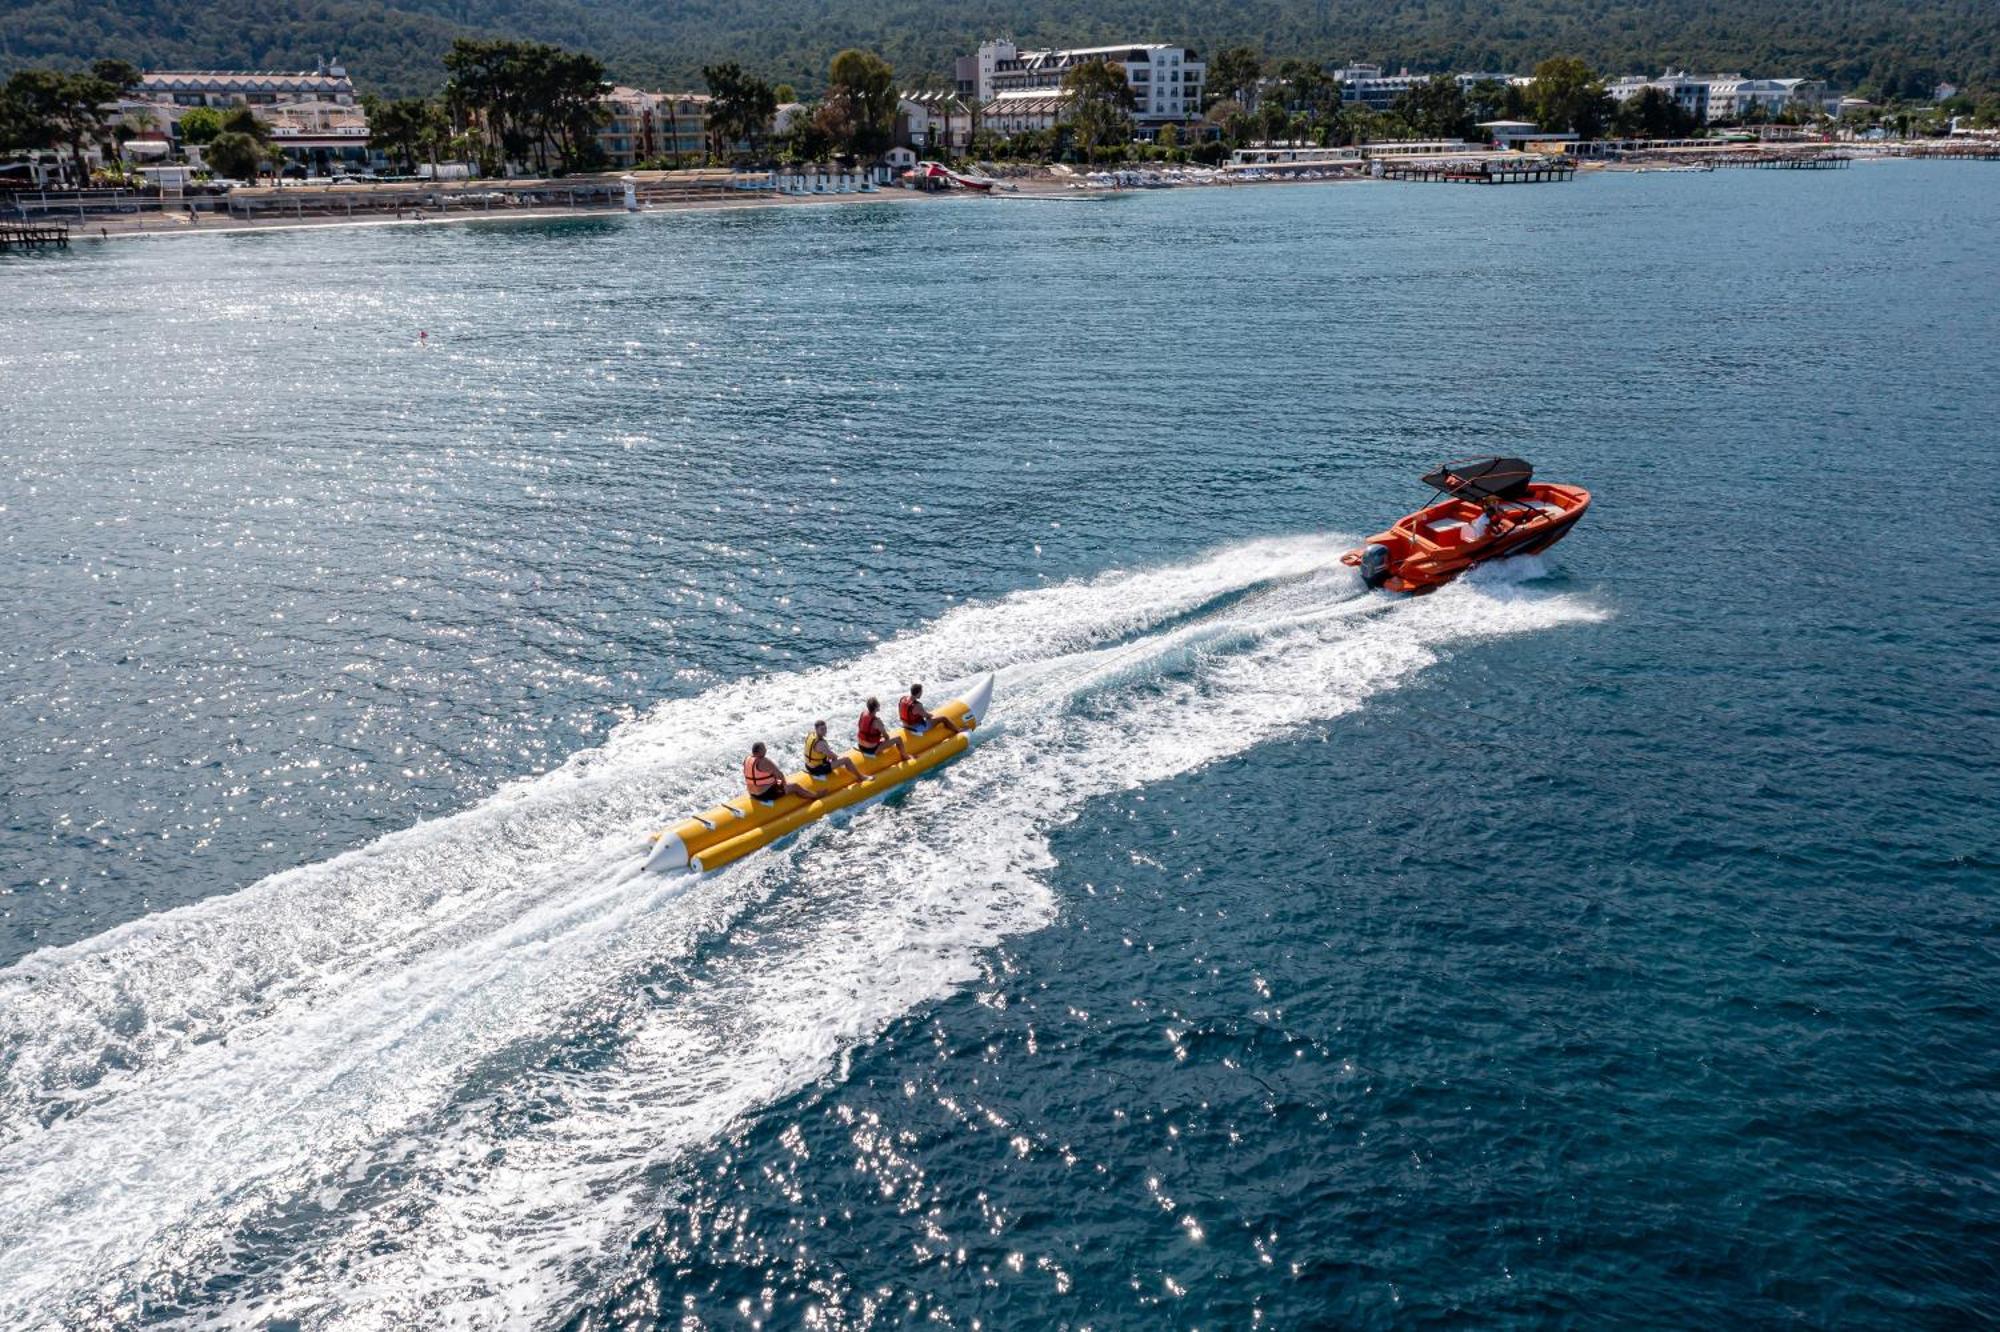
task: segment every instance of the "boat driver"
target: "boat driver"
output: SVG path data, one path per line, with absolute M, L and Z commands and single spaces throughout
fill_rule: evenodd
M 760 741 L 753 744 L 750 756 L 742 763 L 747 792 L 752 798 L 764 803 L 771 803 L 788 793 L 810 802 L 820 800 L 820 794 L 812 789 L 790 782 L 779 768 L 766 757 L 766 745 Z

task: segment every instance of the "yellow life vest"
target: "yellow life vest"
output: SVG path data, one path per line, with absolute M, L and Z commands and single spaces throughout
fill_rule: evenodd
M 808 766 L 830 765 L 833 760 L 833 752 L 823 739 L 819 737 L 816 729 L 807 733 L 804 745 L 804 758 Z

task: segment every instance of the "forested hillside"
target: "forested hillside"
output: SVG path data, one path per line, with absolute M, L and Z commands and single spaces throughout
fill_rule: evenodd
M 0 0 L 0 70 L 113 56 L 151 67 L 309 68 L 320 55 L 338 57 L 366 90 L 400 94 L 432 91 L 442 79 L 438 59 L 455 35 L 517 36 L 590 50 L 620 79 L 693 86 L 701 64 L 733 58 L 767 79 L 815 87 L 833 51 L 855 44 L 884 52 L 907 83 L 926 71 L 945 76 L 951 59 L 987 35 L 1010 34 L 1028 43 L 1070 44 L 1127 39 L 1184 40 L 1205 51 L 1245 43 L 1269 53 L 1436 68 L 1526 70 L 1548 54 L 1578 54 L 1606 73 L 1652 71 L 1664 64 L 1769 75 L 1814 74 L 1847 88 L 1914 98 L 1942 79 L 1980 88 L 2000 88 L 2000 0 L 1837 0 L 1806 6 L 1787 0 L 1384 0 L 1362 7 L 1325 0 L 395 0 Z

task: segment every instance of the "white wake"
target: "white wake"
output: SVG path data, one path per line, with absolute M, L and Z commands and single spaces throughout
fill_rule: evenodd
M 1047 833 L 1104 792 L 1169 778 L 1352 709 L 1415 676 L 1452 643 L 1597 618 L 1589 604 L 1517 581 L 1535 566 L 1520 561 L 1414 602 L 1363 595 L 1328 537 L 1245 544 L 1198 563 L 1046 588 L 959 609 L 846 665 L 729 684 L 658 708 L 559 770 L 340 858 L 30 957 L 0 973 L 0 1328 L 124 1324 L 144 1315 L 233 1328 L 289 1319 L 324 1328 L 546 1325 L 658 1207 L 673 1161 L 744 1116 L 823 1075 L 858 1040 L 971 979 L 995 942 L 1052 920 Z M 639 874 L 648 830 L 727 793 L 741 746 L 760 736 L 789 747 L 812 715 L 843 720 L 859 696 L 925 677 L 932 689 L 997 669 L 996 735 L 902 800 L 701 881 Z

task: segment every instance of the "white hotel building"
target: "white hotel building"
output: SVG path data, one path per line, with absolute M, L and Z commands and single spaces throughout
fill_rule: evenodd
M 960 94 L 978 100 L 983 122 L 1002 132 L 1049 128 L 1061 117 L 1064 99 L 1059 91 L 1065 73 L 1079 65 L 1101 61 L 1123 70 L 1135 100 L 1133 117 L 1143 134 L 1167 124 L 1185 124 L 1199 117 L 1206 65 L 1191 48 L 1172 44 L 1138 43 L 1059 50 L 1024 50 L 1008 39 L 983 42 L 975 55 L 958 58 L 955 75 Z
M 1701 123 L 1738 119 L 1756 109 L 1773 116 L 1793 105 L 1818 110 L 1824 87 L 1815 81 L 1800 78 L 1754 79 L 1738 74 L 1700 76 L 1670 69 L 1657 78 L 1626 76 L 1606 85 L 1606 92 L 1621 104 L 1652 88 L 1669 96 L 1678 106 Z
M 1412 73 L 1406 69 L 1387 75 L 1379 65 L 1351 64 L 1331 71 L 1329 75 L 1340 83 L 1343 102 L 1352 105 L 1361 105 L 1378 112 L 1388 110 L 1401 94 L 1429 81 L 1434 74 Z M 1497 73 L 1471 72 L 1451 75 L 1461 91 L 1468 92 L 1478 83 L 1490 81 L 1506 84 L 1524 85 L 1532 81 L 1523 77 Z

